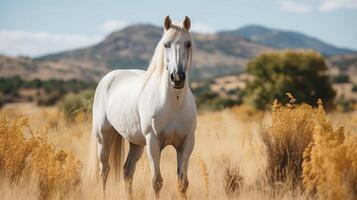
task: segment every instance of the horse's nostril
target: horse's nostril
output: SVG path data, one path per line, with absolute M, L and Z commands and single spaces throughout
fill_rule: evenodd
M 185 81 L 185 73 L 181 72 L 177 72 L 179 73 L 171 73 L 170 75 L 171 81 L 175 82 L 184 81 Z
M 184 81 L 185 79 L 185 73 L 181 72 L 177 75 L 179 75 L 180 80 Z
M 175 77 L 174 73 L 171 73 L 170 77 L 171 79 L 171 81 L 175 81 Z

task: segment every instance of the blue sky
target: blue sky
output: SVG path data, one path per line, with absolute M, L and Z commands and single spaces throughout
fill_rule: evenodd
M 169 14 L 174 21 L 181 21 L 186 14 L 192 21 L 192 29 L 198 32 L 209 33 L 220 30 L 234 29 L 249 24 L 257 24 L 275 28 L 302 32 L 338 46 L 357 49 L 357 0 L 238 0 L 234 1 L 184 0 L 176 1 L 154 0 L 148 1 L 87 0 L 0 0 L 0 54 L 36 56 L 68 49 L 72 49 L 93 44 L 99 41 L 111 31 L 120 29 L 133 23 L 150 23 L 161 26 L 164 16 Z

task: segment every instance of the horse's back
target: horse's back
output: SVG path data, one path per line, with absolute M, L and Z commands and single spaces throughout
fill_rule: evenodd
M 114 70 L 106 74 L 100 81 L 98 85 L 95 93 L 99 95 L 105 92 L 108 93 L 118 85 L 124 82 L 129 83 L 129 79 L 137 79 L 144 75 L 145 71 L 141 70 L 132 69 L 130 70 Z

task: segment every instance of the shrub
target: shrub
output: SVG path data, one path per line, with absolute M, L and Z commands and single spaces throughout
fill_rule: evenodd
M 92 90 L 88 90 L 82 92 L 78 94 L 74 94 L 72 93 L 68 94 L 59 102 L 59 106 L 60 108 L 63 112 L 67 120 L 72 120 L 76 117 L 78 113 L 90 113 L 92 108 L 92 102 L 94 93 Z
M 294 105 L 295 100 L 289 93 L 288 95 L 291 100 L 287 105 L 283 106 L 279 104 L 275 99 L 272 112 L 272 126 L 264 127 L 261 132 L 261 136 L 266 148 L 267 160 L 267 167 L 266 172 L 269 182 L 272 183 L 279 181 L 290 183 L 292 187 L 299 185 L 301 181 L 303 154 L 306 148 L 312 140 L 312 135 L 316 116 L 319 110 L 305 104 L 298 106 Z
M 316 194 L 321 199 L 341 200 L 344 199 L 357 199 L 357 136 L 346 133 L 342 128 L 334 131 L 330 123 L 326 122 L 319 125 L 314 129 L 313 142 L 307 149 L 304 154 L 303 173 L 303 183 L 309 193 Z
M 352 89 L 352 92 L 357 92 L 357 84 L 353 84 L 351 91 Z
M 265 109 L 270 106 L 274 99 L 278 99 L 286 103 L 289 100 L 283 95 L 287 92 L 293 92 L 297 99 L 302 102 L 312 105 L 319 99 L 321 99 L 329 106 L 335 95 L 327 73 L 327 67 L 323 58 L 319 53 L 311 51 L 290 51 L 284 51 L 268 53 L 263 54 L 252 60 L 248 63 L 247 72 L 255 78 L 248 83 L 245 92 L 244 101 L 258 109 Z
M 219 96 L 218 95 L 218 94 L 213 92 L 210 87 L 210 82 L 206 82 L 201 86 L 197 87 L 192 90 L 192 91 L 195 96 L 197 102 L 200 103 L 204 103 L 205 100 L 211 100 Z
M 17 90 L 23 85 L 23 81 L 20 77 L 16 76 L 15 77 L 7 78 L 0 78 L 0 92 L 2 92 L 4 94 L 12 94 L 17 93 Z
M 199 109 L 214 110 L 219 110 L 231 107 L 241 104 L 242 100 L 241 99 L 241 93 L 240 89 L 234 90 L 236 93 L 234 94 L 237 94 L 237 98 L 223 98 L 217 93 L 211 90 L 210 84 L 212 84 L 210 82 L 206 82 L 201 86 L 194 89 L 193 88 L 193 93 L 194 95 Z M 231 94 L 233 94 L 232 91 L 234 91 L 232 89 Z
M 352 111 L 353 109 L 354 102 L 351 100 L 347 99 L 343 96 L 340 96 L 336 101 L 337 110 L 344 112 Z
M 349 76 L 344 74 L 339 74 L 341 75 L 337 75 L 332 77 L 332 82 L 337 83 L 346 83 L 350 82 Z
M 279 105 L 276 100 L 273 107 L 272 120 L 272 125 L 262 130 L 262 138 L 266 148 L 268 162 L 267 167 L 268 180 L 274 183 L 277 181 L 291 181 L 293 187 L 302 185 L 309 194 L 315 195 L 321 199 L 357 199 L 357 135 L 352 135 L 346 132 L 341 128 L 334 130 L 327 118 L 321 101 L 318 102 L 319 106 L 315 108 L 305 104 L 298 106 L 294 105 L 295 100 L 289 93 L 290 103 L 284 106 Z
M 50 93 L 45 95 L 46 94 L 39 95 L 36 100 L 37 105 L 42 106 L 50 106 L 56 104 L 61 98 L 63 94 L 62 94 L 59 92 L 55 91 Z
M 4 105 L 5 103 L 4 96 L 0 91 L 0 110 Z
M 29 127 L 27 119 L 19 117 L 10 122 L 2 115 L 0 118 L 0 176 L 2 180 L 7 179 L 13 184 L 17 184 L 21 177 L 24 181 L 29 180 L 31 176 L 37 176 L 39 180 L 38 186 L 40 190 L 42 199 L 45 199 L 54 192 L 58 192 L 62 195 L 65 195 L 71 188 L 79 183 L 80 177 L 80 172 L 81 164 L 72 154 L 56 148 L 47 142 L 47 132 L 45 131 L 34 133 L 32 131 Z
M 211 90 L 210 88 L 210 84 L 211 83 L 207 82 L 203 84 L 205 85 L 193 89 L 192 91 L 195 97 L 196 102 L 198 107 L 198 109 L 207 109 L 211 106 L 213 101 L 219 97 L 219 95 Z
M 240 102 L 232 99 L 218 98 L 212 103 L 212 108 L 215 110 L 219 110 L 232 107 L 236 105 L 240 104 Z

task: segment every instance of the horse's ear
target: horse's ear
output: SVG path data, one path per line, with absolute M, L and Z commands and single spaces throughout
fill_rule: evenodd
M 189 30 L 191 26 L 190 18 L 186 16 L 185 17 L 183 24 L 183 27 L 187 30 Z
M 164 22 L 164 26 L 165 30 L 167 30 L 171 28 L 172 27 L 172 23 L 170 18 L 169 15 L 165 17 Z

